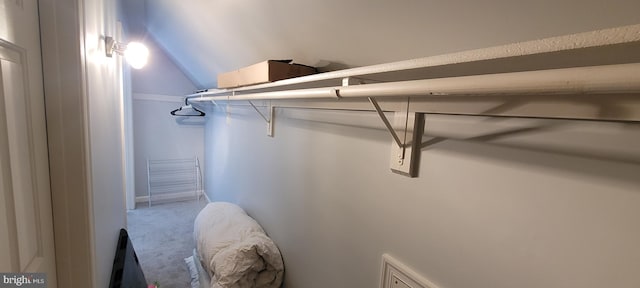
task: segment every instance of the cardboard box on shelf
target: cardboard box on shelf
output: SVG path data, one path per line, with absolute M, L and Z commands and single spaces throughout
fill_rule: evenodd
M 218 84 L 218 88 L 231 88 L 264 83 L 313 74 L 317 73 L 316 68 L 300 64 L 290 63 L 292 60 L 269 60 L 232 71 L 218 74 L 217 78 Z

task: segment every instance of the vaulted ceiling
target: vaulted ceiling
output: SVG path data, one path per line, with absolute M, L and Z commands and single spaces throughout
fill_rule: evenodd
M 440 1 L 433 0 L 194 0 L 120 0 L 131 34 L 144 35 L 154 40 L 199 88 L 216 88 L 216 74 L 269 59 L 293 59 L 297 62 L 330 70 L 410 59 L 586 31 L 640 23 L 640 1 L 618 0 L 539 0 L 533 1 L 489 0 L 485 1 L 463 0 Z

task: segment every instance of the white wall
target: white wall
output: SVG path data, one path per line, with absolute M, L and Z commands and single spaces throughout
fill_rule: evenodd
M 140 69 L 131 69 L 132 92 L 136 93 L 180 96 L 184 96 L 195 92 L 197 89 L 190 79 L 186 77 L 180 68 L 166 55 L 164 51 L 157 46 L 156 42 L 148 38 L 144 42 L 150 51 L 149 63 L 144 67 Z M 136 40 L 137 36 L 133 36 L 129 39 Z
M 104 37 L 116 35 L 115 2 L 98 0 L 76 1 L 62 1 L 40 1 L 46 109 L 51 172 L 51 177 L 58 276 L 58 287 L 108 287 L 120 228 L 126 225 L 124 194 L 122 128 L 122 100 L 119 93 L 120 83 L 118 58 L 105 57 Z
M 539 129 L 492 142 L 451 140 L 440 141 L 423 149 L 420 177 L 413 180 L 388 172 L 390 137 L 385 130 L 360 127 L 362 118 L 380 121 L 364 112 L 342 116 L 340 123 L 323 123 L 333 116 L 330 112 L 278 110 L 275 138 L 266 137 L 264 123 L 254 111 L 237 108 L 232 112 L 230 125 L 221 110 L 210 118 L 206 129 L 207 193 L 213 199 L 239 203 L 266 228 L 283 252 L 287 272 L 286 287 L 377 287 L 382 252 L 389 252 L 442 287 L 639 287 L 636 271 L 640 269 L 639 232 L 640 207 L 638 150 L 631 145 L 639 142 L 639 125 L 560 122 L 551 130 Z M 215 74 L 267 59 L 292 58 L 309 65 L 359 66 L 427 56 L 638 23 L 638 1 L 431 1 L 227 1 L 194 1 L 191 5 L 161 0 L 147 2 L 149 32 L 189 74 L 199 88 L 215 87 Z M 488 130 L 495 121 L 465 120 L 460 117 L 439 118 L 441 131 L 456 131 L 460 121 L 469 121 L 473 131 Z M 462 133 L 459 137 L 483 136 Z M 584 143 L 598 143 L 593 147 L 585 147 Z
M 150 50 L 149 63 L 141 69 L 130 69 L 131 92 L 133 96 L 133 122 L 135 186 L 135 196 L 147 196 L 147 182 L 146 159 L 167 159 L 186 158 L 195 156 L 199 158 L 202 170 L 204 170 L 204 154 L 203 150 L 204 134 L 204 125 L 195 125 L 179 124 L 176 117 L 171 116 L 169 112 L 183 105 L 185 96 L 192 93 L 197 89 L 191 81 L 166 53 L 158 47 L 155 41 L 147 35 L 145 24 L 146 17 L 145 4 L 143 0 L 123 0 L 119 2 L 122 8 L 120 16 L 128 32 L 127 41 L 139 41 L 145 44 Z M 205 119 L 191 118 L 186 121 L 203 123 Z
M 211 117 L 206 130 L 206 153 L 211 166 L 207 175 L 207 193 L 212 200 L 238 203 L 257 219 L 281 249 L 286 266 L 285 287 L 378 287 L 381 253 L 390 253 L 441 287 L 637 287 L 640 283 L 637 272 L 640 267 L 640 225 L 640 179 L 636 176 L 640 168 L 640 126 L 636 124 L 506 119 L 488 121 L 484 118 L 455 116 L 427 116 L 427 132 L 462 139 L 483 136 L 512 127 L 540 127 L 493 140 L 437 140 L 422 150 L 420 176 L 413 179 L 391 173 L 388 168 L 391 138 L 374 113 L 277 109 L 275 138 L 266 137 L 263 121 L 252 110 L 234 107 L 229 121 L 221 110 Z
M 131 69 L 131 82 L 133 94 L 133 126 L 134 150 L 135 196 L 144 196 L 148 195 L 147 186 L 146 159 L 166 159 L 187 158 L 196 156 L 200 159 L 201 169 L 205 170 L 203 143 L 204 139 L 204 125 L 189 125 L 176 122 L 177 118 L 168 113 L 184 104 L 184 96 L 193 93 L 196 89 L 194 85 L 152 40 L 148 39 L 145 43 L 150 49 L 150 57 L 148 65 L 139 70 Z M 188 121 L 204 123 L 204 118 L 191 117 Z
M 637 246 L 640 240 L 640 181 L 637 176 L 640 169 L 640 126 L 633 124 L 561 121 L 521 123 L 516 120 L 428 116 L 426 130 L 448 136 L 422 149 L 420 177 L 412 179 L 390 173 L 388 166 L 391 138 L 386 130 L 365 123 L 380 123 L 373 113 L 353 112 L 346 114 L 325 111 L 277 109 L 275 138 L 266 137 L 264 123 L 251 109 L 233 107 L 229 121 L 222 110 L 210 117 L 205 134 L 206 154 L 209 165 L 205 186 L 210 199 L 241 204 L 265 229 L 282 250 L 286 268 L 285 287 L 378 287 L 381 255 L 388 252 L 443 288 L 482 287 L 639 287 L 640 251 Z M 158 5 L 150 13 L 152 33 L 174 35 L 165 39 L 183 44 L 190 34 L 175 35 L 175 31 L 191 31 L 204 37 L 204 45 L 173 48 L 191 70 L 200 86 L 213 83 L 205 75 L 268 58 L 292 57 L 318 63 L 326 60 L 355 66 L 448 53 L 640 22 L 638 16 L 627 11 L 640 9 L 640 2 L 559 1 L 462 1 L 406 3 L 369 1 L 364 3 L 280 1 L 246 8 L 246 2 L 229 2 L 224 9 L 213 9 L 214 2 L 193 8 L 219 17 L 204 18 L 208 26 L 185 20 L 179 27 L 160 22 L 168 6 L 178 10 L 170 17 L 196 19 L 199 12 L 181 13 L 192 8 Z M 495 139 L 486 135 L 504 129 L 494 124 L 515 122 L 517 126 L 538 128 Z M 210 34 L 203 33 L 204 27 L 213 27 Z M 244 17 L 258 19 L 254 21 L 238 21 Z
M 182 98 L 173 96 L 149 94 L 134 94 L 133 108 L 135 169 L 136 179 L 135 184 L 136 196 L 148 196 L 146 164 L 147 159 L 170 159 L 198 157 L 203 171 L 205 171 L 204 144 L 204 118 L 196 117 L 186 120 L 192 122 L 196 121 L 202 124 L 195 125 L 180 124 L 176 121 L 177 117 L 170 115 L 171 111 L 183 105 Z
M 525 1 L 493 0 L 484 1 L 462 0 L 437 1 L 431 0 L 386 1 L 382 0 L 315 0 L 226 1 L 192 0 L 185 6 L 182 1 L 166 0 L 145 0 L 148 33 L 176 59 L 179 66 L 185 68 L 193 82 L 201 88 L 216 88 L 216 74 L 232 70 L 268 59 L 293 59 L 300 63 L 331 69 L 369 65 L 429 56 L 574 33 L 639 23 L 640 19 L 636 11 L 640 10 L 639 1 L 619 0 L 547 0 Z
M 124 154 L 122 142 L 123 128 L 122 119 L 122 102 L 120 90 L 120 76 L 121 66 L 117 63 L 123 59 L 119 57 L 109 58 L 105 57 L 104 36 L 116 35 L 116 3 L 112 1 L 84 1 L 84 43 L 86 83 L 86 102 L 87 128 L 90 182 L 91 191 L 90 196 L 91 201 L 93 242 L 95 265 L 94 287 L 107 287 L 109 282 L 120 228 L 126 227 L 126 217 L 123 168 Z
M 145 0 L 118 0 L 119 9 L 118 17 L 123 23 L 126 33 L 126 42 L 135 41 L 141 42 L 149 48 L 150 52 L 149 61 L 147 65 L 141 69 L 131 69 L 131 84 L 133 93 L 183 96 L 184 95 L 193 93 L 197 89 L 181 68 L 176 65 L 173 59 L 166 54 L 157 44 L 153 38 L 149 37 L 146 24 L 147 16 Z

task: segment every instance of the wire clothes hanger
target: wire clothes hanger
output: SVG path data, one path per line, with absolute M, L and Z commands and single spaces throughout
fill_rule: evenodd
M 189 99 L 185 98 L 185 105 L 170 112 L 171 115 L 176 116 L 194 116 L 201 117 L 206 115 L 206 113 L 194 107 L 190 104 L 188 104 L 188 100 Z

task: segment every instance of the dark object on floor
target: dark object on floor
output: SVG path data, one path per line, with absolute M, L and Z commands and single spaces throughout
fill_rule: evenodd
M 147 288 L 146 280 L 143 272 L 139 264 L 137 255 L 125 229 L 121 229 L 118 242 L 112 270 L 109 288 Z

